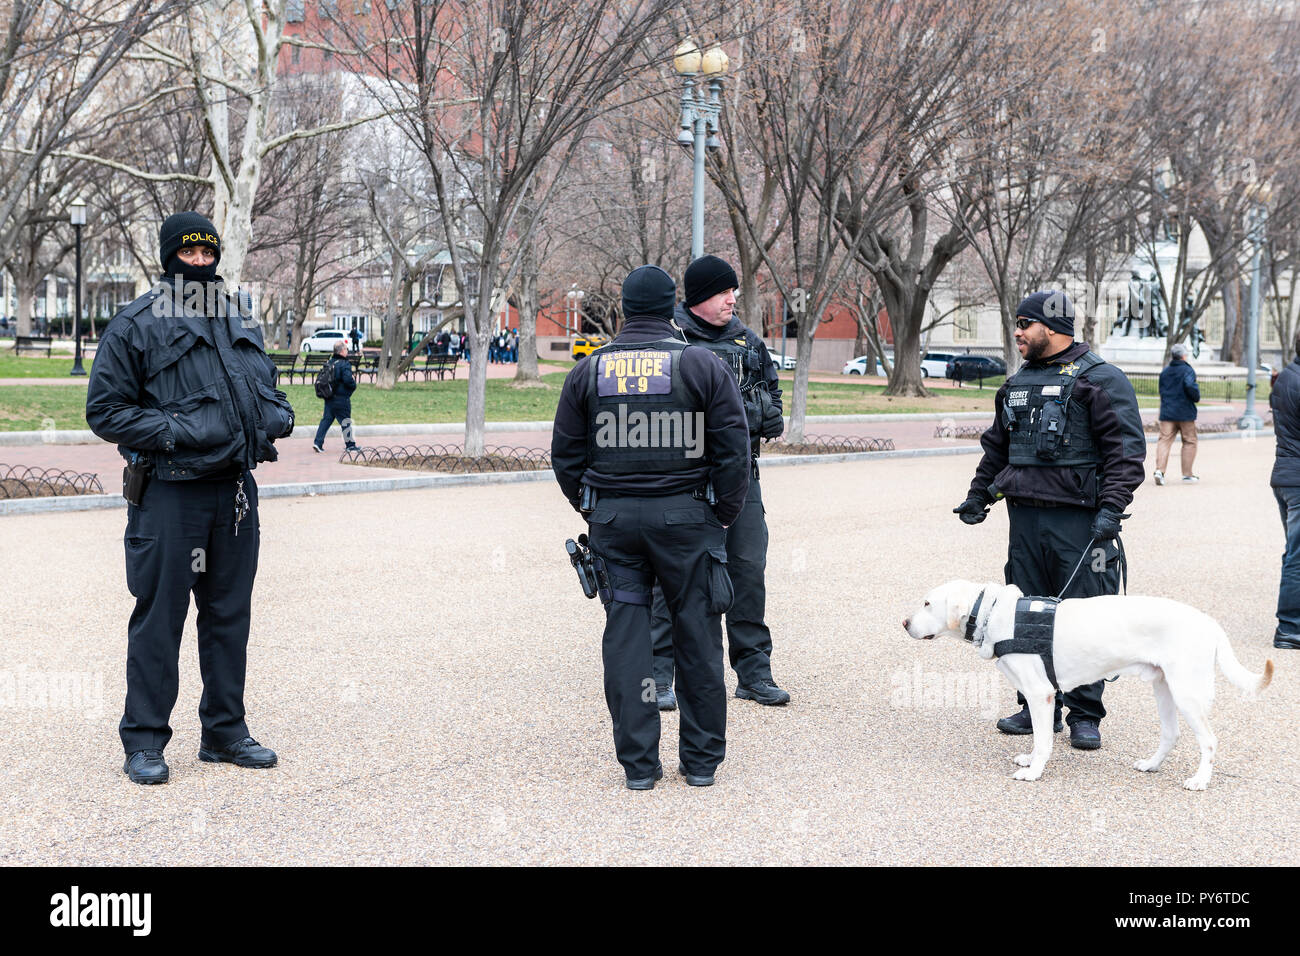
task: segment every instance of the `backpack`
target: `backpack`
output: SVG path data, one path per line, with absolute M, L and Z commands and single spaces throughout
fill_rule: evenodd
M 334 361 L 332 358 L 317 374 L 314 385 L 315 394 L 319 398 L 327 400 L 333 397 L 335 376 Z

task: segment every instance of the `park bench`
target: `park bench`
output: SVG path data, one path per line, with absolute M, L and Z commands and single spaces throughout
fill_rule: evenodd
M 424 373 L 425 381 L 429 379 L 430 374 L 435 374 L 440 382 L 449 371 L 454 381 L 459 356 L 452 354 L 435 354 L 426 356 L 425 364 L 420 370 Z
M 352 353 L 348 357 L 355 376 L 365 375 L 370 377 L 372 381 L 377 377 L 379 358 L 378 353 L 371 355 Z
M 269 355 L 277 369 L 277 380 L 282 374 L 291 384 L 296 370 L 296 365 L 298 356 L 291 354 L 286 355 L 280 354 Z
M 331 360 L 333 354 L 307 352 L 302 355 L 303 363 L 300 371 L 304 377 L 304 382 L 312 382 L 321 369 Z
M 35 352 L 43 351 L 48 358 L 51 354 L 52 336 L 29 336 L 15 335 L 14 351 L 21 355 L 24 351 Z

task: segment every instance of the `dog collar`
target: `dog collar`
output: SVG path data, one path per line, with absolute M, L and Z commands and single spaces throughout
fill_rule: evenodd
M 985 590 L 982 589 L 976 599 L 973 605 L 969 616 L 966 622 L 964 636 L 965 641 L 969 643 L 977 643 L 975 639 L 975 633 L 977 626 L 978 616 Z

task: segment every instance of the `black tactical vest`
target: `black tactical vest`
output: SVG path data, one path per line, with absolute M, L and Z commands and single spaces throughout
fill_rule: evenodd
M 704 410 L 688 393 L 680 364 L 686 344 L 675 338 L 643 343 L 612 343 L 593 353 L 589 361 L 588 410 L 588 466 L 606 474 L 664 473 L 701 467 L 704 447 Z
M 1026 365 L 1007 381 L 1004 403 L 1000 413 L 1009 432 L 1008 462 L 1017 466 L 1074 466 L 1101 463 L 1101 456 L 1091 433 L 1088 409 L 1072 400 L 1072 393 L 1079 378 L 1105 361 L 1090 351 L 1069 364 Z
M 706 348 L 718 355 L 728 367 L 736 379 L 743 398 L 748 399 L 749 393 L 762 382 L 761 367 L 761 355 L 758 349 L 750 343 L 742 330 L 738 336 L 727 336 L 717 340 L 693 338 L 691 344 Z

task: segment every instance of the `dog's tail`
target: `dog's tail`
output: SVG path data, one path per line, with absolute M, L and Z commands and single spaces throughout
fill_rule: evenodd
M 1273 676 L 1274 666 L 1270 658 L 1266 660 L 1263 674 L 1257 674 L 1248 670 L 1237 660 L 1227 636 L 1220 627 L 1216 652 L 1216 660 L 1221 671 L 1229 681 L 1243 691 L 1252 696 L 1268 686 Z

